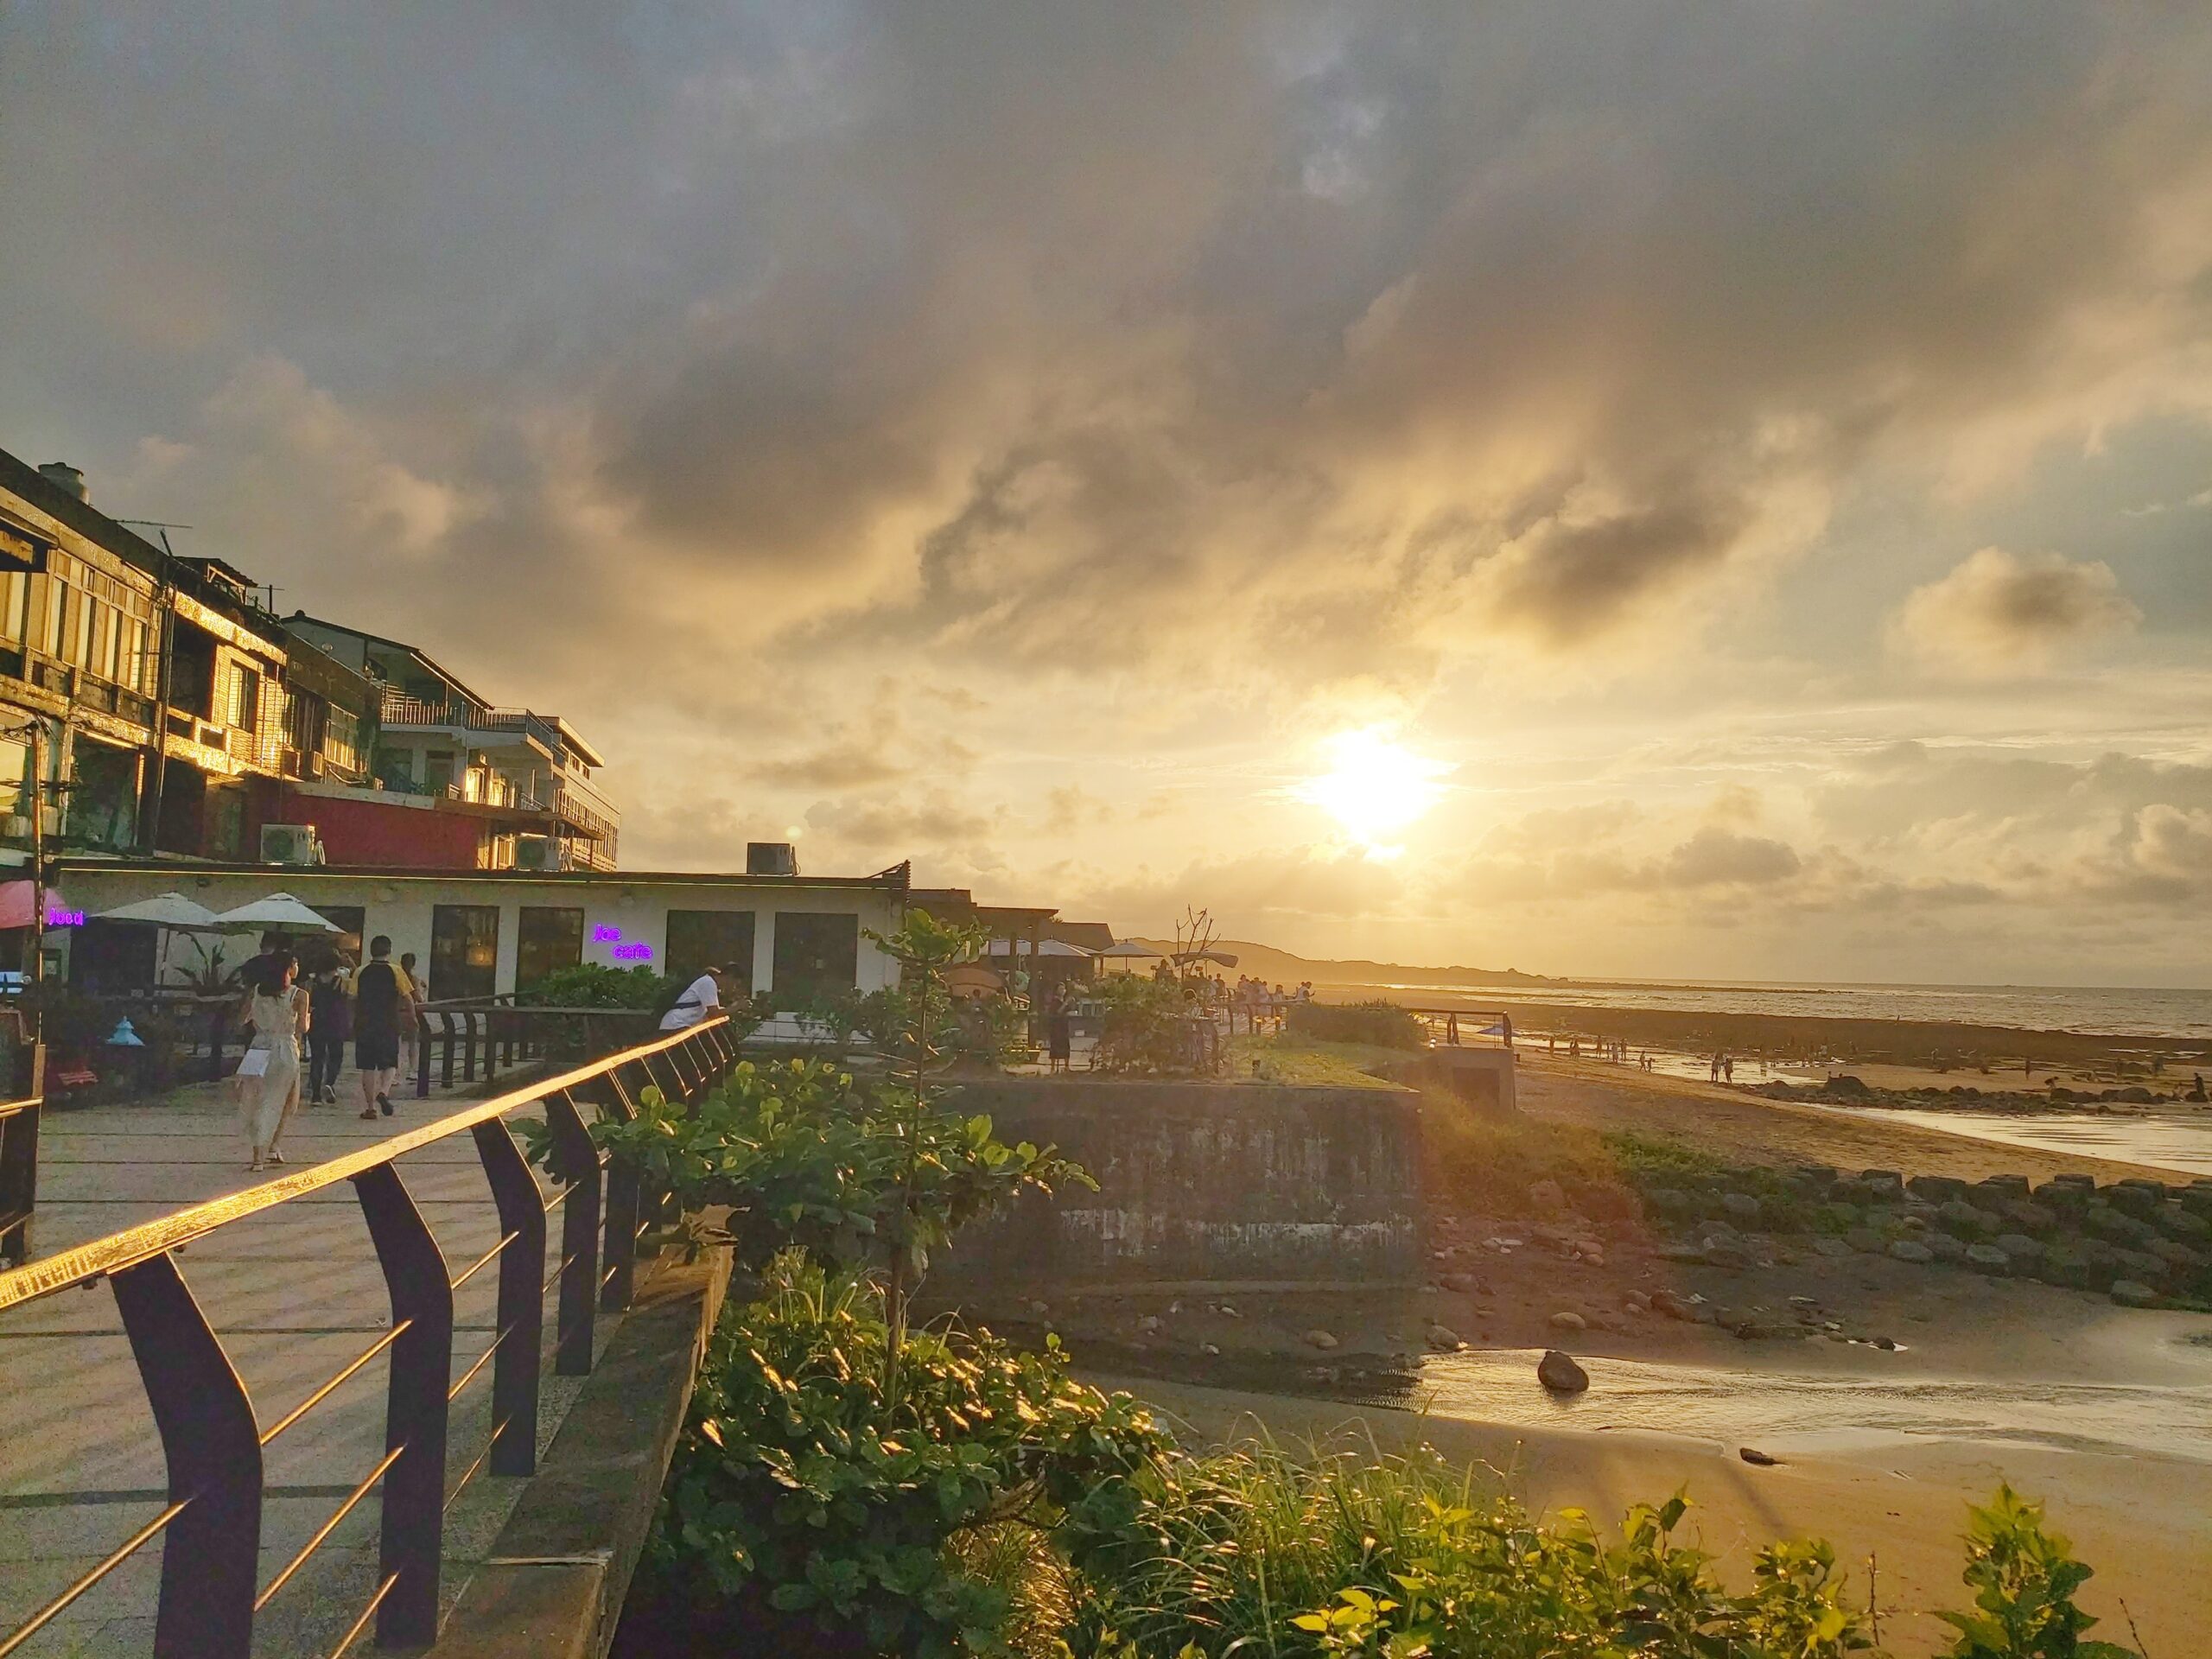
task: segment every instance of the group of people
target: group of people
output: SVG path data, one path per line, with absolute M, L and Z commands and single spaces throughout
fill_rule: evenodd
M 353 1038 L 362 1102 L 361 1118 L 371 1122 L 396 1113 L 390 1096 L 402 1073 L 402 1054 L 416 1039 L 416 1007 L 428 995 L 411 952 L 391 961 L 391 939 L 379 934 L 369 941 L 367 961 L 351 967 L 327 946 L 302 984 L 301 958 L 285 933 L 264 933 L 259 951 L 231 976 L 242 992 L 239 1014 L 252 1032 L 234 1079 L 243 1130 L 251 1151 L 250 1172 L 285 1162 L 280 1145 L 284 1129 L 301 1104 L 335 1104 L 346 1037 Z

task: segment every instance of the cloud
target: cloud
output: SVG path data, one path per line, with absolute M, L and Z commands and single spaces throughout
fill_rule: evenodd
M 1803 864 L 1797 852 L 1785 842 L 1768 838 L 1745 836 L 1715 826 L 1706 826 L 1672 849 L 1659 870 L 1666 886 L 1680 888 L 1697 888 L 1728 885 L 1764 886 L 1785 880 L 1798 874 Z
M 2134 628 L 2143 613 L 2120 590 L 2116 575 L 2104 561 L 2071 562 L 2055 553 L 2021 556 L 1996 546 L 1978 550 L 1942 578 L 1912 591 L 1892 621 L 1892 642 L 1935 665 L 1971 672 L 2001 672 L 2040 665 L 2061 652 Z

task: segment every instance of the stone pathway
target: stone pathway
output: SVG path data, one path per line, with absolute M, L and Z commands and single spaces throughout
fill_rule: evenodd
M 161 1450 L 111 1293 L 105 1283 L 58 1294 L 0 1316 L 0 1637 L 158 1514 L 166 1496 Z M 390 1307 L 365 1223 L 347 1186 L 231 1224 L 180 1254 L 180 1269 L 222 1338 L 265 1427 L 276 1421 L 390 1328 Z M 35 1255 L 40 1257 L 252 1184 L 232 1109 L 216 1084 L 194 1084 L 154 1103 L 51 1113 L 43 1123 Z M 387 1364 L 380 1356 L 266 1448 L 262 1583 L 274 1576 L 383 1455 Z M 372 1493 L 270 1605 L 257 1624 L 256 1654 L 328 1654 L 375 1585 L 378 1503 Z M 465 1133 L 402 1159 L 400 1171 L 455 1273 L 491 1249 L 499 1234 L 473 1139 Z M 26 1654 L 142 1655 L 150 1651 L 161 1551 L 149 1545 L 20 1650 Z M 460 1095 L 396 1098 L 394 1118 L 360 1122 L 356 1090 L 346 1104 L 303 1110 L 286 1134 L 291 1170 L 429 1123 L 459 1109 Z M 524 1482 L 478 1474 L 448 1513 L 443 1592 L 448 1606 L 504 1521 Z M 483 1354 L 493 1332 L 497 1269 L 486 1268 L 455 1294 L 454 1379 Z M 478 1457 L 490 1433 L 488 1367 L 452 1408 L 448 1486 Z M 582 1381 L 553 1376 L 554 1315 L 549 1296 L 539 1445 L 548 1444 Z M 548 1273 L 558 1261 L 558 1211 L 550 1230 Z M 617 1321 L 601 1320 L 601 1345 Z

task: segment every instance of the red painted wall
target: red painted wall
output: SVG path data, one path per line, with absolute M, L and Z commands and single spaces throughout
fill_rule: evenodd
M 484 821 L 458 813 L 406 807 L 383 802 L 297 796 L 287 791 L 267 821 L 316 825 L 327 862 L 332 866 L 381 866 L 468 871 L 479 868 L 479 849 L 484 836 Z

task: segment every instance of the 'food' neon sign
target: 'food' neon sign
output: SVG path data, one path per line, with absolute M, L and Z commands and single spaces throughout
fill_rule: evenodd
M 45 925 L 51 927 L 73 927 L 84 925 L 87 918 L 85 911 L 48 908 L 45 915 Z

